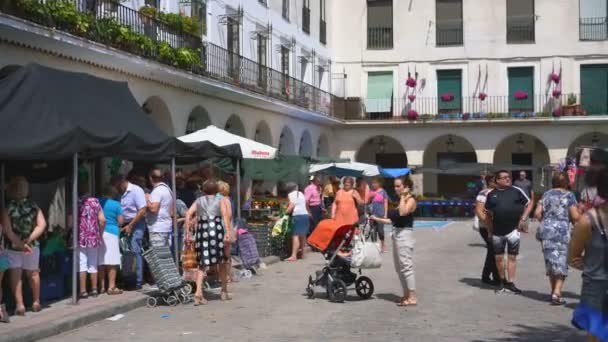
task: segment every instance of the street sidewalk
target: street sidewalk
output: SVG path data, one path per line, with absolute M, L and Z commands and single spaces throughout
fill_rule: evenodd
M 144 306 L 148 297 L 145 293 L 125 291 L 122 295 L 111 296 L 107 295 L 101 295 L 96 298 L 91 298 L 80 300 L 78 305 L 71 305 L 71 299 L 56 302 L 44 308 L 41 312 L 35 313 L 28 311 L 25 317 L 11 316 L 11 322 L 7 324 L 0 323 L 0 342 L 26 342 L 35 341 L 70 331 L 101 320 L 120 314 L 124 314 L 131 310 Z M 262 262 L 267 265 L 278 262 L 280 258 L 272 257 L 262 258 Z

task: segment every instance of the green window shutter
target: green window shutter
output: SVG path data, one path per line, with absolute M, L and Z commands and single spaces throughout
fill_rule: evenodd
M 581 97 L 580 102 L 584 110 L 590 115 L 604 115 L 608 114 L 608 64 L 602 65 L 587 65 L 581 66 Z
M 516 67 L 514 68 L 508 68 L 509 108 L 510 112 L 534 112 L 534 67 Z M 529 97 L 525 100 L 516 100 L 514 94 L 519 91 L 527 92 Z
M 458 70 L 438 70 L 437 73 L 438 106 L 440 113 L 445 112 L 461 112 L 462 108 L 462 72 L 459 68 Z M 442 95 L 446 94 L 451 92 L 455 98 L 451 101 L 444 101 L 441 99 Z
M 386 112 L 390 112 L 391 108 L 393 91 L 393 72 L 368 72 L 368 85 L 366 105 L 367 113 Z

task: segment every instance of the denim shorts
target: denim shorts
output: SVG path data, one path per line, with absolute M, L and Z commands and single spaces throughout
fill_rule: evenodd
M 305 236 L 309 233 L 310 225 L 310 220 L 308 215 L 295 215 L 297 216 L 293 216 L 293 222 L 294 222 L 292 235 L 296 235 Z

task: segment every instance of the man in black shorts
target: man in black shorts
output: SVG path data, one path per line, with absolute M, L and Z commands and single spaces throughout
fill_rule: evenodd
M 498 291 L 507 290 L 517 294 L 522 292 L 514 285 L 517 255 L 519 251 L 520 241 L 520 231 L 524 231 L 526 220 L 529 216 L 532 209 L 532 203 L 524 191 L 519 188 L 512 186 L 510 172 L 501 169 L 496 175 L 496 188 L 488 193 L 485 208 L 489 212 L 487 226 L 489 237 L 493 243 L 498 271 L 501 280 Z M 508 280 L 505 276 L 504 258 L 505 248 L 507 249 L 508 258 L 507 265 L 507 270 Z

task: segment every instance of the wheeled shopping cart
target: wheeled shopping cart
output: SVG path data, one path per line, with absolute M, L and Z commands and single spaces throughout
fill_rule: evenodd
M 153 277 L 159 290 L 156 294 L 150 296 L 147 301 L 147 307 L 155 307 L 160 299 L 169 306 L 175 306 L 179 304 L 186 304 L 192 301 L 192 286 L 183 280 L 176 265 L 169 247 L 164 247 L 151 247 L 143 252 L 142 254 L 148 264 Z

